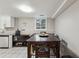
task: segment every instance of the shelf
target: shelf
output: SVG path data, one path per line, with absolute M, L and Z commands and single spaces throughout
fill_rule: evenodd
M 14 40 L 14 42 L 28 42 L 25 40 Z
M 19 45 L 17 46 L 13 46 L 16 47 L 26 47 L 28 46 L 24 46 L 20 45 L 22 46 Z

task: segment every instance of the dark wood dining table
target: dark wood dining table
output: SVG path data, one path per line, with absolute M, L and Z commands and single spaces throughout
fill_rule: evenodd
M 40 35 L 38 34 L 34 34 L 32 37 L 27 40 L 27 53 L 28 51 L 27 55 L 28 53 L 28 58 L 31 58 L 31 48 L 32 50 L 31 45 L 36 47 L 36 46 L 40 44 L 43 45 L 47 45 L 49 49 L 51 48 L 53 51 L 57 59 L 58 58 L 60 57 L 60 40 L 53 35 L 52 34 L 48 34 L 48 37 L 40 37 Z M 48 58 L 50 58 L 50 50 L 49 51 Z M 36 51 L 35 57 L 37 58 L 38 56 Z

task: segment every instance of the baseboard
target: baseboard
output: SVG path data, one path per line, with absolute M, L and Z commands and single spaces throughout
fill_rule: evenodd
M 72 55 L 73 53 L 74 58 L 79 58 L 79 56 L 68 47 L 67 48 L 71 53 Z

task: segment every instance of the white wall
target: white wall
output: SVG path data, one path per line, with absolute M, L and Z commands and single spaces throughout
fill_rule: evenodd
M 55 19 L 55 32 L 60 35 L 60 37 L 64 39 L 64 40 L 68 42 L 68 47 L 79 56 L 79 45 L 78 47 L 79 43 L 79 0 L 69 8 L 63 13 L 58 17 Z
M 29 34 L 38 33 L 40 31 L 35 30 L 35 18 L 31 17 L 17 17 L 16 20 L 17 20 L 16 23 L 17 26 L 16 27 L 20 29 L 22 34 Z M 45 30 L 49 33 L 53 33 L 54 29 L 54 24 L 52 19 L 50 18 L 48 18 L 47 21 L 47 30 Z M 25 28 L 25 31 L 22 31 L 22 28 Z M 25 23 L 25 25 L 22 24 Z

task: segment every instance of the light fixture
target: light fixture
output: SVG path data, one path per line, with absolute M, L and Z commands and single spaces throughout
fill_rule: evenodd
M 19 9 L 24 12 L 29 13 L 33 12 L 34 10 L 29 6 L 25 5 L 21 5 L 17 7 L 19 8 Z

